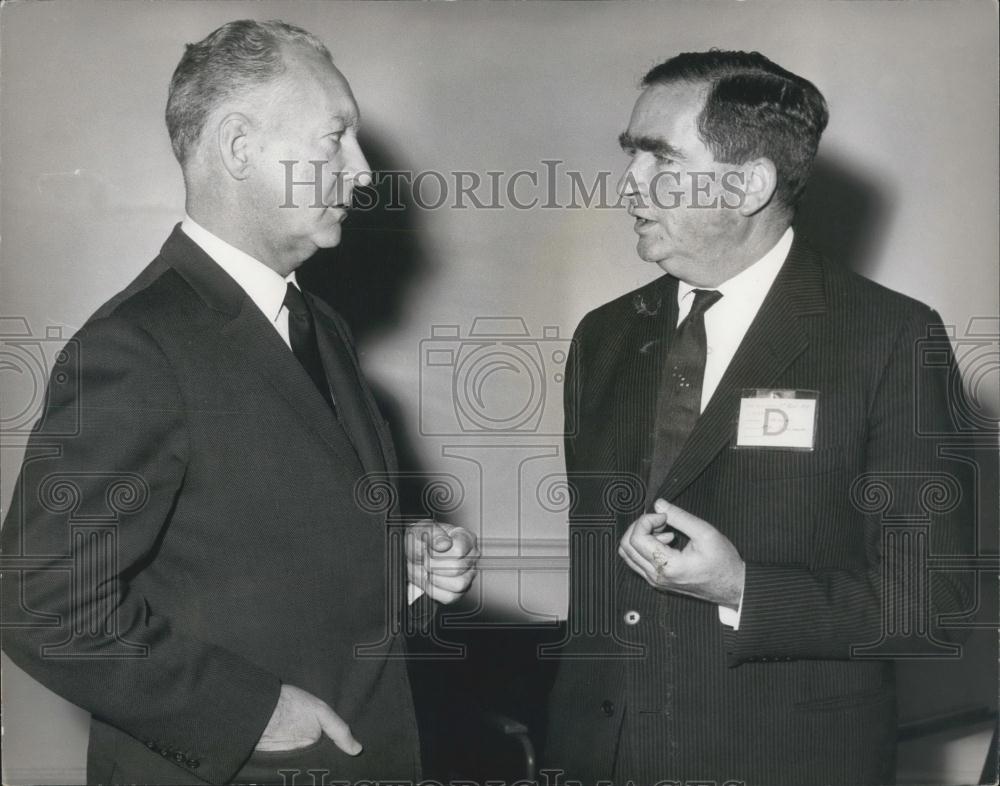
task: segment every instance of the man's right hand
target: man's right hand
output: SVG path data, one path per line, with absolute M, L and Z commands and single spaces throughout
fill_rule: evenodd
M 362 746 L 353 736 L 347 723 L 336 714 L 329 705 L 306 691 L 291 685 L 282 684 L 279 698 L 271 717 L 255 748 L 258 751 L 282 751 L 303 748 L 317 741 L 324 733 L 344 752 L 354 757 L 362 751 Z

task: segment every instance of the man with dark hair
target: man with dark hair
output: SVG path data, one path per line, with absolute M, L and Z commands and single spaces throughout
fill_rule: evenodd
M 75 337 L 80 372 L 72 385 L 54 375 L 44 416 L 36 426 L 3 530 L 4 554 L 25 556 L 3 570 L 4 649 L 27 673 L 92 714 L 87 776 L 90 783 L 265 783 L 419 779 L 418 737 L 401 633 L 404 614 L 426 619 L 432 601 L 453 602 L 470 586 L 477 554 L 474 537 L 462 528 L 423 522 L 390 539 L 385 514 L 362 504 L 365 477 L 384 479 L 395 472 L 393 442 L 360 371 L 347 326 L 325 303 L 298 288 L 295 270 L 318 249 L 337 245 L 353 188 L 370 180 L 358 139 L 359 112 L 350 88 L 323 45 L 309 33 L 281 22 L 236 21 L 188 47 L 171 81 L 166 120 L 186 186 L 186 213 L 151 264 L 129 286 L 98 310 Z M 287 183 L 308 183 L 299 194 L 286 192 Z
M 939 615 L 970 608 L 970 587 L 957 572 L 912 577 L 903 538 L 891 536 L 885 522 L 927 521 L 929 552 L 954 556 L 972 550 L 967 465 L 942 449 L 952 425 L 948 398 L 956 394 L 947 364 L 926 365 L 918 361 L 918 348 L 950 360 L 950 347 L 936 312 L 826 260 L 790 227 L 828 117 L 824 99 L 815 86 L 756 53 L 714 51 L 682 54 L 650 70 L 620 143 L 631 160 L 619 186 L 635 224 L 639 256 L 667 274 L 587 314 L 577 329 L 566 378 L 566 464 L 576 501 L 571 513 L 571 593 L 569 634 L 550 704 L 547 763 L 582 783 L 878 784 L 894 778 L 895 714 L 893 676 L 893 624 L 920 611 L 917 644 L 944 647 Z M 624 476 L 642 493 L 614 510 L 606 487 Z M 949 499 L 930 504 L 926 495 L 936 482 Z M 613 538 L 594 537 L 595 524 L 615 529 Z

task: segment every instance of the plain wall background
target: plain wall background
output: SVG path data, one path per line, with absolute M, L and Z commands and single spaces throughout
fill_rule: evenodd
M 615 141 L 627 122 L 642 73 L 672 53 L 711 47 L 755 49 L 816 83 L 830 103 L 831 119 L 801 223 L 824 250 L 879 282 L 929 303 L 962 335 L 972 317 L 996 318 L 998 308 L 996 7 L 994 2 L 941 2 L 401 3 L 83 2 L 16 3 L 3 7 L 0 64 L 2 316 L 25 318 L 34 336 L 61 325 L 67 336 L 150 261 L 183 210 L 183 189 L 162 120 L 168 82 L 184 45 L 232 18 L 280 18 L 307 28 L 325 41 L 354 89 L 363 114 L 363 143 L 375 169 L 545 173 L 543 159 L 556 159 L 588 180 L 608 169 L 612 185 L 626 162 Z M 476 316 L 521 316 L 534 338 L 553 325 L 566 340 L 585 311 L 660 274 L 637 258 L 631 222 L 621 209 L 413 209 L 354 215 L 346 223 L 344 246 L 310 265 L 308 280 L 352 317 L 365 366 L 397 430 L 404 457 L 416 469 L 453 474 L 466 492 L 450 519 L 479 530 L 494 554 L 564 554 L 564 515 L 538 509 L 527 486 L 562 468 L 559 439 L 542 434 L 427 436 L 420 426 L 444 427 L 454 419 L 451 400 L 420 397 L 422 365 L 432 325 L 457 325 L 465 336 Z M 81 714 L 31 682 L 5 660 L 5 750 L 8 772 L 31 767 L 33 781 L 63 782 L 81 768 L 86 728 Z M 480 587 L 487 605 L 502 616 L 544 619 L 565 611 L 564 575 L 553 569 L 516 580 L 512 573 L 485 575 Z M 9 500 L 21 456 L 18 440 L 8 440 L 3 451 L 2 501 Z M 998 405 L 996 365 L 984 369 L 977 353 L 980 401 L 995 415 Z M 523 375 L 498 376 L 489 392 L 497 406 L 525 392 Z M 4 376 L 6 407 L 31 395 L 30 381 Z M 558 423 L 561 393 L 551 375 L 543 392 L 545 415 Z M 959 704 L 976 696 L 976 685 L 948 684 L 940 703 Z

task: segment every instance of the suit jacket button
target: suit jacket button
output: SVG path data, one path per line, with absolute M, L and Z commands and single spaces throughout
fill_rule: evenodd
M 609 700 L 604 700 L 601 705 L 602 712 L 609 717 L 613 715 L 615 710 L 614 703 Z
M 640 621 L 641 617 L 638 611 L 630 610 L 625 613 L 624 618 L 625 623 L 629 625 L 636 625 Z

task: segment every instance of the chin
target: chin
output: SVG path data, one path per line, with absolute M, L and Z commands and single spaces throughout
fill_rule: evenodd
M 649 264 L 655 264 L 665 272 L 682 279 L 684 273 L 690 272 L 686 270 L 685 260 L 669 253 L 660 252 L 656 253 L 649 249 L 645 249 L 645 253 L 640 249 L 639 254 L 640 258 L 645 262 Z
M 638 254 L 641 260 L 648 264 L 655 264 L 661 267 L 665 270 L 668 268 L 664 267 L 673 263 L 670 257 L 663 254 L 652 253 L 648 250 L 641 249 L 638 249 Z
M 639 257 L 645 262 L 659 264 L 671 256 L 671 252 L 669 246 L 661 242 L 659 238 L 648 238 L 640 237 L 637 243 L 636 249 Z
M 665 272 L 670 274 L 677 278 L 690 282 L 690 266 L 683 260 L 671 257 L 666 257 L 656 260 L 656 264 Z
M 311 239 L 314 245 L 320 249 L 326 249 L 335 247 L 340 244 L 342 235 L 339 225 L 334 228 L 328 229 L 314 235 Z

